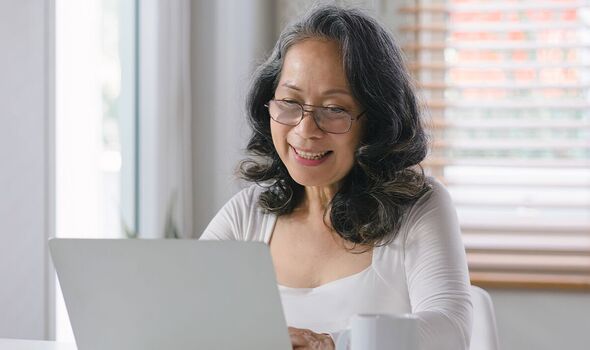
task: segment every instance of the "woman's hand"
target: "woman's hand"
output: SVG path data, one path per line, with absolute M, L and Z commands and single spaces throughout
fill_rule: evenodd
M 335 350 L 335 345 L 332 339 L 329 335 L 325 334 L 319 334 L 312 331 L 308 329 L 302 329 L 291 327 L 288 328 L 293 349 L 302 350 Z

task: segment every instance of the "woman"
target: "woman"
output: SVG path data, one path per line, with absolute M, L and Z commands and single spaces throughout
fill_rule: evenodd
M 269 58 L 257 70 L 248 100 L 249 120 L 254 131 L 247 148 L 254 157 L 241 163 L 242 178 L 255 183 L 234 196 L 215 217 L 204 232 L 202 239 L 263 241 L 269 244 L 294 349 L 333 349 L 335 340 L 347 327 L 350 317 L 359 313 L 415 313 L 419 320 L 419 341 L 422 349 L 468 349 L 471 321 L 471 307 L 465 254 L 455 213 L 447 192 L 440 184 L 424 176 L 419 165 L 427 153 L 427 143 L 420 117 L 420 110 L 400 51 L 388 33 L 375 20 L 359 11 L 329 6 L 315 9 L 300 21 L 284 30 Z

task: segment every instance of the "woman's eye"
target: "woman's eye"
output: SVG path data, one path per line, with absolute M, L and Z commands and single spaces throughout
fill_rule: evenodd
M 338 107 L 327 107 L 327 109 L 330 113 L 337 114 L 343 113 L 347 111 L 342 108 Z

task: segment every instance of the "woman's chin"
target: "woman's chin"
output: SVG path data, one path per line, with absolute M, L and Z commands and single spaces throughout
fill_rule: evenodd
M 316 174 L 302 174 L 298 172 L 289 172 L 294 181 L 300 185 L 307 187 L 319 187 L 330 186 L 334 183 L 327 177 Z
M 302 168 L 297 164 L 291 164 L 291 166 L 287 166 L 289 174 L 293 180 L 301 186 L 310 187 L 332 187 L 341 181 L 346 175 L 344 172 L 340 173 L 329 172 L 325 169 L 313 168 Z

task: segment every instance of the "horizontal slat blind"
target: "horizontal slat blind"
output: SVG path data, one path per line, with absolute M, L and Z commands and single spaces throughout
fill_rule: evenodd
M 524 0 L 488 2 L 473 0 L 407 0 L 398 9 L 398 27 L 411 70 L 423 95 L 432 142 L 431 153 L 423 164 L 428 172 L 446 183 L 456 204 L 467 249 L 472 279 L 493 284 L 502 283 L 534 286 L 561 285 L 590 288 L 590 5 L 588 1 L 565 0 L 545 1 Z

